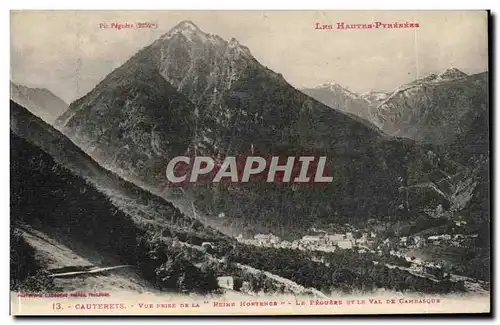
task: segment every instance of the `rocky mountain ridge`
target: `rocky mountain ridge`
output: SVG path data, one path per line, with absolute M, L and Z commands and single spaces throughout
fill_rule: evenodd
M 431 74 L 400 86 L 389 93 L 372 91 L 359 95 L 351 92 L 336 84 L 332 87 L 328 84 L 301 90 L 310 96 L 333 108 L 356 115 L 375 125 L 383 131 L 394 136 L 405 137 L 438 145 L 451 144 L 458 135 L 466 130 L 474 111 L 478 110 L 482 113 L 487 105 L 488 93 L 488 72 L 482 73 L 469 76 L 456 68 L 450 68 L 439 74 Z M 483 112 L 479 118 L 485 119 Z

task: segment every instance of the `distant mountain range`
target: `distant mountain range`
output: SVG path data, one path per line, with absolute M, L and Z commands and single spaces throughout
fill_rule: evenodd
M 336 84 L 321 85 L 315 88 L 300 89 L 301 91 L 329 106 L 358 116 L 372 123 L 388 134 L 396 136 L 405 137 L 434 144 L 447 145 L 452 144 L 462 133 L 467 133 L 474 121 L 479 118 L 478 124 L 488 125 L 488 73 L 486 72 L 470 76 L 455 68 L 451 68 L 438 75 L 433 74 L 401 86 L 389 93 L 379 92 L 368 92 L 361 95 L 356 94 Z M 475 130 L 480 133 L 484 131 Z
M 377 95 L 373 93 L 367 93 L 363 95 L 359 95 L 350 91 L 338 84 L 334 83 L 326 83 L 313 88 L 304 88 L 299 90 L 324 104 L 332 108 L 341 110 L 346 113 L 353 114 L 369 121 L 370 121 L 370 108 L 373 102 L 377 101 Z M 378 93 L 383 97 L 388 95 L 382 93 Z
M 248 153 L 251 147 L 264 154 L 289 154 L 306 153 L 328 155 L 335 183 L 325 189 L 295 189 L 274 184 L 245 184 L 200 186 L 184 192 L 195 208 L 208 216 L 226 215 L 225 226 L 232 229 L 251 229 L 255 231 L 299 231 L 317 223 L 351 220 L 358 223 L 369 218 L 388 219 L 408 219 L 422 213 L 432 213 L 439 205 L 454 206 L 449 196 L 443 196 L 433 187 L 412 186 L 432 181 L 440 181 L 447 174 L 457 174 L 462 170 L 436 149 L 439 159 L 435 159 L 434 147 L 417 144 L 412 140 L 395 138 L 378 129 L 375 124 L 385 131 L 389 126 L 402 124 L 407 119 L 387 118 L 383 114 L 403 91 L 390 94 L 370 93 L 360 96 L 333 84 L 324 85 L 308 96 L 289 85 L 282 76 L 261 65 L 252 55 L 249 49 L 234 39 L 227 41 L 218 36 L 205 33 L 190 21 L 183 21 L 111 73 L 90 92 L 70 105 L 67 111 L 57 119 L 56 125 L 71 139 L 98 162 L 125 178 L 166 196 L 164 169 L 168 160 L 177 155 L 227 155 Z M 464 83 L 468 87 L 469 77 L 457 77 L 454 70 L 430 80 L 415 81 L 415 89 L 440 88 L 442 84 L 454 85 Z M 474 90 L 468 95 L 484 101 L 483 93 Z M 447 185 L 449 193 L 454 193 L 457 183 Z M 393 124 L 378 121 L 394 120 Z M 414 201 L 408 205 L 408 196 Z M 417 108 L 407 108 L 413 113 Z
M 45 88 L 31 88 L 11 82 L 10 83 L 10 98 L 15 102 L 25 107 L 34 114 L 42 119 L 46 122 L 52 125 L 58 117 L 66 111 L 68 107 L 68 104 L 54 94 L 49 90 Z

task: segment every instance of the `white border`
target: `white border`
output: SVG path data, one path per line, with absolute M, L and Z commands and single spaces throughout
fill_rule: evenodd
M 143 10 L 150 9 L 209 9 L 213 10 L 218 9 L 250 9 L 254 10 L 273 9 L 291 10 L 318 9 L 361 9 L 366 10 L 399 9 L 432 9 L 436 10 L 443 9 L 449 10 L 468 9 L 486 9 L 491 8 L 496 2 L 491 0 L 460 1 L 430 0 L 410 1 L 391 1 L 381 0 L 376 2 L 368 0 L 333 1 L 323 0 L 297 1 L 298 0 L 282 1 L 276 1 L 272 2 L 267 0 L 243 1 L 222 1 L 186 0 L 175 2 L 145 0 L 137 1 L 124 0 L 111 4 L 106 4 L 101 1 L 85 1 L 77 5 L 73 2 L 61 0 L 57 1 L 44 1 L 44 3 L 34 0 L 17 0 L 10 9 L 29 9 L 86 9 L 90 10 L 101 9 L 139 9 Z
M 134 9 L 143 10 L 152 9 L 264 9 L 286 9 L 290 10 L 305 9 L 358 9 L 373 10 L 394 9 L 398 10 L 409 9 L 440 9 L 447 10 L 470 9 L 491 9 L 498 14 L 498 0 L 450 1 L 425 0 L 415 1 L 392 1 L 380 0 L 376 1 L 362 0 L 337 1 L 319 0 L 298 1 L 294 0 L 271 2 L 267 0 L 237 1 L 220 1 L 186 0 L 175 2 L 142 0 L 138 1 L 123 0 L 110 4 L 105 4 L 101 1 L 87 0 L 79 3 L 61 0 L 40 2 L 35 0 L 29 1 L 17 0 L 3 11 L 0 21 L 2 25 L 0 31 L 3 39 L 2 43 L 6 45 L 10 39 L 9 24 L 9 10 L 30 9 L 85 9 L 89 10 L 102 9 Z M 2 242 L 1 246 L 2 276 L 0 294 L 2 298 L 1 324 L 10 324 L 14 322 L 13 318 L 8 316 L 9 300 L 8 271 L 9 249 L 9 226 L 8 222 L 9 210 L 9 130 L 9 109 L 7 105 L 9 96 L 7 74 L 10 79 L 10 67 L 9 46 L 3 46 L 1 71 L 5 77 L 1 79 L 2 101 L 6 105 L 0 111 L 2 115 L 0 123 L 2 123 L 0 141 L 0 147 L 2 155 L 0 172 L 1 200 L 1 220 Z M 343 322 L 356 323 L 364 322 L 368 319 L 354 319 L 344 320 L 340 318 L 331 318 L 320 321 L 326 322 L 345 323 Z M 404 322 L 425 322 L 429 324 L 437 323 L 438 320 L 422 319 L 405 319 Z M 170 323 L 185 322 L 192 323 L 195 319 L 182 320 L 166 318 L 161 320 Z M 285 322 L 295 321 L 302 323 L 311 321 L 304 319 L 283 319 L 279 318 L 274 321 Z M 253 323 L 269 323 L 270 319 L 254 319 L 246 319 Z M 241 319 L 210 319 L 211 322 L 225 321 L 230 322 L 241 321 Z M 499 143 L 498 134 L 495 134 L 495 147 L 492 151 L 493 156 Z M 378 322 L 401 322 L 401 319 L 383 319 Z M 491 202 L 500 202 L 500 194 L 496 193 Z M 52 324 L 54 319 L 44 319 L 37 322 Z M 492 126 L 496 126 L 500 116 L 496 114 Z M 63 319 L 62 323 L 73 323 L 78 320 Z M 495 83 L 494 95 L 499 93 L 498 83 Z M 498 234 L 498 220 L 495 224 L 494 234 Z M 98 324 L 103 324 L 105 319 L 93 320 Z M 456 320 L 439 319 L 439 322 L 452 322 Z M 498 33 L 495 33 L 495 43 L 498 43 Z M 466 320 L 471 323 L 480 322 L 477 320 Z M 35 320 L 24 320 L 26 324 Z M 495 168 L 499 164 L 495 158 Z M 124 319 L 113 319 L 120 322 Z M 151 321 L 142 318 L 140 321 Z M 489 71 L 495 75 L 497 71 Z M 497 107 L 491 107 L 492 111 Z M 498 240 L 495 246 L 498 248 Z M 496 254 L 492 259 L 496 260 Z

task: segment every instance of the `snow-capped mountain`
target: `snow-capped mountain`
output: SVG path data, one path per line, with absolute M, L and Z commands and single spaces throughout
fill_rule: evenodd
M 439 78 L 444 79 L 456 79 L 467 78 L 468 76 L 467 74 L 461 71 L 456 68 L 450 68 L 443 72 L 444 73 L 439 74 Z
M 485 123 L 484 118 L 487 106 L 488 73 L 483 73 L 470 76 L 455 68 L 450 68 L 439 74 L 431 74 L 398 87 L 389 93 L 373 91 L 357 95 L 336 84 L 329 83 L 314 88 L 302 89 L 302 91 L 317 100 L 331 107 L 360 117 L 375 125 L 388 134 L 438 144 L 452 143 L 459 135 L 465 131 L 476 115 L 483 119 L 480 123 Z
M 34 114 L 42 119 L 46 122 L 52 125 L 59 116 L 65 112 L 68 107 L 68 104 L 54 94 L 49 90 L 45 88 L 31 88 L 11 82 L 10 83 L 10 98 L 15 102 L 25 107 Z
M 449 69 L 439 75 L 433 74 L 397 88 L 386 98 L 376 106 L 371 115 L 370 121 L 391 135 L 402 136 L 437 144 L 449 143 L 462 133 L 472 121 L 471 119 L 480 112 L 484 111 L 481 116 L 486 117 L 488 92 L 488 72 L 469 76 L 457 69 Z
M 359 96 L 369 102 L 371 104 L 376 106 L 379 103 L 386 99 L 390 94 L 389 94 L 385 92 L 374 91 L 370 91 L 362 94 Z
M 369 120 L 371 101 L 364 97 L 350 91 L 336 83 L 326 83 L 313 88 L 304 88 L 300 89 L 302 92 L 328 106 L 363 118 Z

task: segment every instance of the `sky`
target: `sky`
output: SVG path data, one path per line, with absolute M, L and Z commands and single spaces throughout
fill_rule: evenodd
M 253 55 L 261 64 L 281 74 L 294 87 L 312 87 L 327 82 L 335 82 L 355 92 L 362 93 L 368 91 L 390 91 L 400 85 L 433 73 L 439 73 L 451 67 L 455 67 L 469 74 L 482 72 L 488 70 L 488 58 L 487 13 L 482 11 L 215 11 L 11 11 L 11 80 L 30 87 L 45 87 L 69 103 L 86 94 L 109 73 L 122 64 L 139 50 L 149 44 L 183 20 L 191 20 L 206 33 L 216 34 L 228 40 L 233 37 L 249 48 Z M 335 28 L 337 23 L 354 24 L 369 24 L 378 21 L 383 23 L 406 22 L 418 23 L 420 28 L 392 29 L 316 30 L 315 23 L 332 24 Z M 142 21 L 156 23 L 156 29 L 102 29 L 100 23 L 135 24 Z

